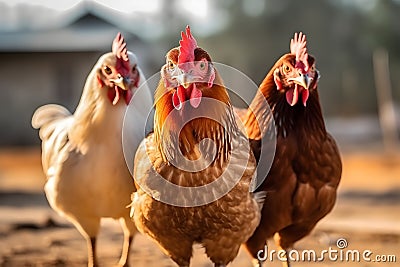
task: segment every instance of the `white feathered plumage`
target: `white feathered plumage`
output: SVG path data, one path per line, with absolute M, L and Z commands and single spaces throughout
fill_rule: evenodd
M 97 266 L 95 243 L 102 217 L 108 217 L 120 219 L 124 234 L 124 243 L 119 265 L 127 265 L 130 244 L 136 231 L 136 227 L 129 217 L 129 211 L 126 207 L 130 202 L 130 197 L 135 188 L 123 155 L 122 136 L 122 129 L 124 117 L 130 99 L 134 96 L 134 101 L 140 103 L 141 109 L 150 111 L 153 104 L 152 96 L 148 87 L 144 88 L 145 79 L 137 64 L 137 60 L 135 55 L 127 51 L 125 41 L 119 33 L 113 42 L 113 52 L 107 53 L 100 57 L 87 78 L 79 104 L 74 114 L 61 106 L 52 104 L 43 106 L 36 110 L 32 119 L 32 126 L 40 130 L 39 134 L 42 141 L 42 162 L 47 181 L 45 187 L 46 196 L 52 208 L 72 222 L 86 239 L 88 244 L 88 266 Z M 129 138 L 132 131 L 139 132 L 133 127 L 144 128 L 143 123 L 147 114 L 136 114 L 139 122 L 131 121 L 127 124 L 124 132 Z M 138 144 L 144 136 L 137 136 L 140 140 L 133 142 Z M 140 87 L 139 97 L 135 95 Z M 127 162 L 134 162 L 131 158 Z

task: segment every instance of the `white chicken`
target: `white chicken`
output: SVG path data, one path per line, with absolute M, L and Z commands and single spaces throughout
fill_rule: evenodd
M 119 265 L 124 266 L 128 264 L 129 250 L 134 234 L 138 231 L 129 216 L 129 210 L 126 206 L 130 203 L 130 197 L 135 188 L 129 171 L 124 158 L 122 140 L 122 130 L 125 112 L 130 101 L 139 87 L 145 83 L 145 78 L 137 64 L 137 57 L 132 53 L 127 51 L 126 44 L 122 36 L 119 32 L 112 45 L 112 51 L 101 56 L 88 76 L 80 101 L 73 115 L 62 106 L 52 104 L 43 106 L 36 110 L 32 119 L 32 126 L 40 130 L 39 134 L 42 141 L 42 165 L 47 180 L 44 188 L 47 199 L 53 209 L 73 223 L 87 241 L 88 253 L 88 266 L 97 266 L 96 249 L 96 237 L 99 232 L 101 217 L 109 217 L 120 220 L 124 235 L 124 242 Z M 141 87 L 139 100 L 135 95 L 134 101 L 139 101 L 141 106 L 150 111 L 153 104 L 152 96 L 148 88 Z M 130 122 L 127 127 L 131 128 L 136 122 Z M 139 122 L 138 127 L 143 127 Z

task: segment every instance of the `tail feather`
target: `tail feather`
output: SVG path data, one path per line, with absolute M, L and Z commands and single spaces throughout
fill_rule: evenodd
M 56 122 L 71 116 L 71 113 L 65 108 L 59 105 L 54 104 L 45 105 L 40 107 L 34 112 L 31 123 L 33 128 L 40 129 L 39 135 L 42 140 L 52 134 L 55 128 Z
M 261 191 L 253 193 L 253 197 L 256 202 L 257 203 L 260 210 L 261 211 L 265 202 L 265 200 L 267 196 L 267 191 Z

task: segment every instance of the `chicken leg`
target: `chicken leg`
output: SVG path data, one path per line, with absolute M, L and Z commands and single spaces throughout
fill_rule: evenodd
M 282 266 L 285 267 L 291 267 L 288 254 L 289 256 L 289 250 L 282 247 L 281 244 L 281 238 L 278 232 L 274 236 L 274 240 L 276 245 L 278 249 L 278 251 L 285 251 L 285 255 L 286 261 L 282 261 Z
M 98 266 L 96 255 L 96 237 L 92 237 L 88 239 L 87 240 L 88 260 L 88 267 L 94 267 Z
M 121 218 L 120 221 L 121 226 L 123 230 L 124 236 L 124 241 L 120 260 L 119 261 L 118 266 L 122 266 L 125 267 L 129 266 L 129 263 L 130 247 L 132 243 L 134 234 L 137 230 L 134 224 L 130 219 L 131 218 Z
M 262 261 L 258 259 L 253 259 L 252 262 L 252 266 L 255 267 L 262 267 L 263 265 L 263 261 Z

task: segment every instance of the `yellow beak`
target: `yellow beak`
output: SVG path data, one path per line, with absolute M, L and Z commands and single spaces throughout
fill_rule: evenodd
M 289 78 L 288 81 L 292 81 L 297 84 L 301 86 L 306 89 L 309 89 L 309 87 L 313 79 L 311 78 L 306 74 L 304 74 L 300 73 L 298 77 L 294 78 Z
M 125 78 L 119 74 L 117 79 L 112 79 L 111 81 L 117 86 L 124 90 L 128 90 L 129 88 L 130 80 L 129 78 Z

